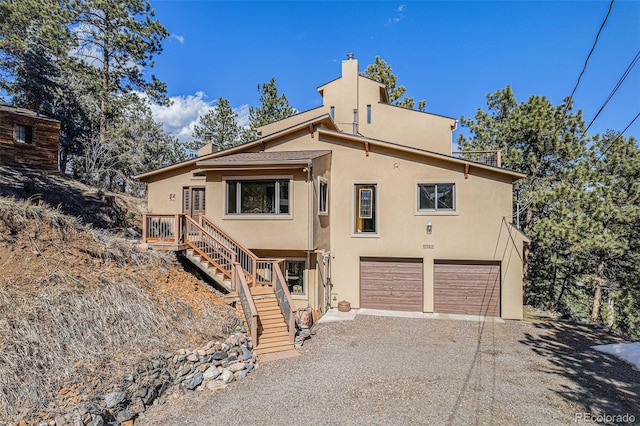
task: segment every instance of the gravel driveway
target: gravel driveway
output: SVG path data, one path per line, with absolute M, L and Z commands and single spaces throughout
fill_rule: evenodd
M 533 425 L 571 424 L 583 413 L 615 415 L 631 414 L 640 423 L 640 373 L 616 358 L 590 349 L 590 345 L 620 342 L 614 336 L 586 326 L 551 321 L 538 323 L 514 322 L 501 323 L 399 318 L 358 315 L 355 320 L 316 325 L 316 335 L 306 342 L 299 357 L 261 363 L 257 371 L 217 392 L 202 390 L 171 398 L 163 405 L 151 408 L 135 425 L 294 424 L 484 424 L 498 425 L 529 424 Z

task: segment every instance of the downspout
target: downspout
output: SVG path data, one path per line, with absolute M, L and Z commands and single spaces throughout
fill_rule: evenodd
M 311 174 L 312 162 L 309 160 L 305 169 L 307 173 L 308 195 L 308 240 L 306 253 L 307 277 L 307 287 L 309 283 L 310 259 L 310 253 L 313 248 L 313 183 Z M 317 301 L 317 286 L 316 279 L 314 279 L 314 301 Z

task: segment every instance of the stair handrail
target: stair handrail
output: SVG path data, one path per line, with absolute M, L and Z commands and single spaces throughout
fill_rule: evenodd
M 287 323 L 289 334 L 289 342 L 294 343 L 296 329 L 295 324 L 295 311 L 293 301 L 284 277 L 281 270 L 278 266 L 279 262 L 275 262 L 276 267 L 274 268 L 275 272 L 273 281 L 274 285 L 274 290 L 282 312 Z
M 257 263 L 260 259 L 252 252 L 238 242 L 214 223 L 210 219 L 204 215 L 200 215 L 199 218 L 203 228 L 207 229 L 207 227 L 211 228 L 214 231 L 208 230 L 210 234 L 220 241 L 224 240 L 225 243 L 235 249 L 236 256 L 243 269 L 251 275 L 255 283 L 257 278 L 256 273 L 257 267 Z M 213 235 L 214 233 L 218 235 Z
M 257 331 L 258 327 L 258 313 L 252 296 L 241 266 L 238 262 L 234 262 L 233 268 L 235 272 L 233 275 L 234 284 L 244 311 L 246 320 L 249 327 L 249 332 L 253 341 L 254 349 L 258 344 L 258 335 Z
M 235 251 L 221 242 L 209 233 L 206 229 L 201 226 L 199 222 L 190 217 L 185 214 L 185 226 L 184 235 L 185 243 L 194 249 L 197 253 L 205 258 L 209 262 L 214 265 L 226 276 L 231 279 L 233 278 L 233 265 L 237 263 Z M 195 243 L 189 230 L 189 225 L 193 226 L 198 233 L 199 238 L 203 241 L 209 239 L 213 241 L 213 245 L 210 241 L 205 241 L 209 248 L 218 254 L 217 259 L 212 258 L 208 252 L 199 247 Z M 236 288 L 235 284 L 232 280 L 232 288 Z

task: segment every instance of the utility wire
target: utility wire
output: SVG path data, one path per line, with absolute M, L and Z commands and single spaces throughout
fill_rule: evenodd
M 614 87 L 609 95 L 593 118 L 583 132 L 583 135 L 586 134 L 589 129 L 594 122 L 598 117 L 603 110 L 627 77 L 632 69 L 633 69 L 640 59 L 640 51 L 638 51 L 636 55 L 631 62 L 617 83 Z
M 599 161 L 613 145 L 614 143 L 618 141 L 626 131 L 640 116 L 640 111 L 623 130 L 617 136 L 600 154 L 596 160 L 597 161 Z
M 575 93 L 581 81 L 581 79 L 584 74 L 591 56 L 594 51 L 599 39 L 599 37 L 606 23 L 612 9 L 615 0 L 611 0 L 607 13 L 597 33 L 593 44 L 588 54 L 578 78 L 564 110 L 563 117 L 567 111 Z

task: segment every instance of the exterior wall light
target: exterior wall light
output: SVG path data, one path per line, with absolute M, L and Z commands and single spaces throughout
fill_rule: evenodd
M 426 227 L 427 234 L 432 234 L 433 228 L 433 226 L 431 220 L 428 220 Z

